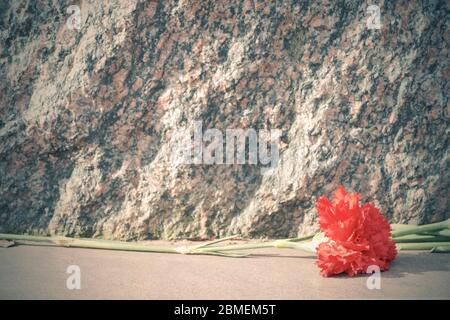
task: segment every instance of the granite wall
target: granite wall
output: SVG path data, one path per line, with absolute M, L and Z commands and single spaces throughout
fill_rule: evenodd
M 450 3 L 446 1 L 266 1 L 246 0 L 224 1 L 60 1 L 8 0 L 0 4 L 0 232 L 77 235 L 120 239 L 187 238 L 207 238 L 237 233 L 253 237 L 286 237 L 312 231 L 317 227 L 315 201 L 322 194 L 330 195 L 339 184 L 361 193 L 363 200 L 375 202 L 392 222 L 423 223 L 449 218 L 449 153 Z M 278 142 L 279 160 L 272 170 L 261 170 L 261 164 L 174 164 L 170 156 L 180 139 L 189 135 L 194 121 L 201 121 L 204 129 L 281 130 Z M 368 8 L 373 4 L 378 5 L 381 19 L 377 26 L 377 12 Z

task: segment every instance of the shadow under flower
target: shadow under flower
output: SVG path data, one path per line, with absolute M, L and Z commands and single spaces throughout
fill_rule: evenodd
M 450 271 L 450 265 L 448 257 L 446 254 L 439 254 L 427 252 L 412 252 L 400 252 L 396 258 L 391 264 L 390 269 L 381 273 L 383 278 L 402 278 L 412 274 L 416 274 L 420 275 L 429 272 L 441 271 L 446 272 Z M 344 273 L 341 274 L 330 276 L 330 278 L 341 279 L 347 279 L 348 275 Z M 365 273 L 357 275 L 351 278 L 361 278 L 369 276 L 369 274 L 363 274 Z
M 409 274 L 423 274 L 427 272 L 437 271 L 441 271 L 448 272 L 450 269 L 450 265 L 448 257 L 446 254 L 441 254 L 426 252 L 400 252 L 395 260 L 392 262 L 390 270 L 382 273 L 383 277 L 390 278 L 399 278 L 407 276 Z
M 423 274 L 427 272 L 440 271 L 446 272 L 450 271 L 450 265 L 448 255 L 425 252 L 412 252 L 400 252 L 395 260 L 392 262 L 389 270 L 382 272 L 382 277 L 389 278 L 401 278 L 411 274 Z M 286 258 L 316 260 L 317 258 L 313 255 L 306 255 L 302 256 L 296 255 L 292 255 L 285 253 L 278 254 L 266 253 L 251 253 L 249 258 L 264 258 L 268 257 L 273 258 Z M 349 278 L 347 274 L 331 275 L 330 278 L 339 279 L 347 279 Z M 370 275 L 368 274 L 360 274 L 351 278 L 364 278 Z

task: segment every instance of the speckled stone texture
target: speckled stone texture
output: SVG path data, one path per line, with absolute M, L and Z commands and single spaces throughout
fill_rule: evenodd
M 317 226 L 316 199 L 323 194 L 329 195 L 340 184 L 362 193 L 362 201 L 373 201 L 392 222 L 419 223 L 438 221 L 449 217 L 449 153 L 450 3 L 446 1 L 379 1 L 382 29 L 367 29 L 369 2 L 361 1 L 116 1 L 10 1 L 2 1 L 0 8 L 0 232 L 50 233 L 122 239 L 183 238 L 208 238 L 238 233 L 253 237 L 285 237 L 315 230 Z M 200 119 L 205 127 L 224 131 L 228 128 L 281 129 L 280 160 L 275 169 L 261 174 L 260 165 L 174 165 L 169 155 L 182 129 Z M 81 29 L 68 29 L 66 9 L 73 3 L 81 8 Z

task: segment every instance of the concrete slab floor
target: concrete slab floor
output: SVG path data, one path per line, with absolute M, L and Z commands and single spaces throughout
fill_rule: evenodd
M 315 264 L 315 258 L 306 256 L 301 252 L 288 249 L 261 249 L 251 251 L 256 255 L 246 258 L 233 258 L 210 256 L 130 252 L 39 246 L 20 246 L 0 249 L 0 299 L 7 299 L 413 299 L 450 299 L 450 254 L 432 254 L 424 252 L 401 252 L 389 271 L 381 273 L 381 289 L 368 290 L 366 283 L 369 276 L 352 277 L 342 276 L 328 278 L 321 277 Z M 80 266 L 81 276 L 81 290 L 68 290 L 65 281 L 70 275 L 65 272 L 70 265 Z

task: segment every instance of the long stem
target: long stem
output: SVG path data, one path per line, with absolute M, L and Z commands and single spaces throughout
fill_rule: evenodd
M 99 241 L 92 239 L 80 239 L 64 237 L 54 237 L 34 236 L 26 235 L 4 234 L 0 234 L 0 239 L 7 240 L 52 243 L 58 246 L 83 248 L 102 249 L 112 250 L 131 251 L 149 252 L 172 253 L 177 253 L 176 248 L 157 246 L 151 246 L 133 243 L 118 241 Z
M 211 241 L 201 244 L 198 245 L 193 247 L 193 248 L 197 249 L 213 245 L 224 241 L 231 240 L 239 236 L 237 235 L 233 235 L 228 237 L 218 239 L 216 240 Z
M 276 247 L 281 248 L 289 248 L 303 251 L 309 253 L 313 253 L 315 255 L 316 251 L 312 242 L 305 243 L 303 242 L 294 242 L 286 241 L 280 240 L 282 241 L 275 241 Z
M 444 236 L 420 234 L 418 235 L 413 234 L 415 235 L 408 235 L 400 237 L 393 238 L 393 240 L 397 243 L 402 243 L 433 242 L 443 242 L 450 241 L 450 238 Z
M 392 231 L 409 230 L 418 226 L 419 225 L 405 224 L 390 224 Z
M 435 247 L 432 249 L 431 250 L 432 253 L 450 253 L 450 245 L 448 246 L 441 246 Z
M 407 235 L 416 234 L 427 232 L 431 232 L 449 228 L 450 224 L 450 219 L 446 220 L 441 222 L 424 225 L 412 227 L 413 228 L 406 228 L 402 230 L 393 231 L 392 230 L 391 235 L 393 238 Z
M 6 234 L 0 234 L 0 240 L 20 240 L 27 241 L 40 242 L 53 243 L 54 238 L 45 236 L 36 236 L 26 235 Z
M 196 249 L 199 251 L 204 252 L 206 252 L 227 251 L 242 250 L 257 249 L 262 248 L 267 248 L 274 247 L 274 242 L 262 242 L 260 243 L 256 243 L 238 244 L 234 245 L 218 246 L 213 246 Z
M 298 249 L 309 252 L 312 252 L 308 246 L 299 242 L 292 242 L 291 239 L 267 242 L 217 246 L 211 246 L 211 244 L 235 238 L 235 236 L 230 237 L 213 241 L 203 245 L 175 247 L 152 246 L 141 244 L 118 241 L 109 241 L 90 239 L 84 239 L 64 237 L 51 237 L 9 234 L 0 234 L 0 239 L 19 241 L 28 241 L 42 243 L 50 243 L 58 246 L 69 247 L 99 249 L 128 251 L 147 252 L 171 253 L 192 254 L 211 254 L 232 257 L 242 257 L 247 255 L 237 254 L 233 254 L 223 253 L 228 251 L 243 250 L 274 247 L 279 248 L 289 248 Z
M 63 246 L 69 247 L 100 249 L 114 250 L 127 251 L 150 252 L 169 253 L 177 253 L 176 248 L 157 246 L 152 246 L 136 244 L 132 244 L 124 242 L 110 243 L 98 241 L 94 241 L 74 239 L 71 239 L 66 242 L 63 242 Z
M 403 251 L 404 250 L 431 250 L 435 248 L 445 248 L 450 249 L 450 243 L 448 242 L 427 242 L 423 243 L 398 243 L 397 246 L 398 249 Z
M 198 251 L 203 252 L 231 251 L 240 250 L 245 250 L 267 248 L 288 248 L 300 250 L 310 253 L 315 253 L 315 250 L 309 245 L 305 243 L 299 242 L 294 242 L 290 239 L 285 239 L 283 240 L 279 240 L 267 242 L 255 243 L 240 244 L 232 245 L 210 247 L 206 247 L 198 249 Z
M 448 229 L 444 229 L 439 231 L 430 232 L 422 233 L 426 235 L 431 235 L 438 236 L 447 237 L 448 241 L 450 241 L 450 230 Z

